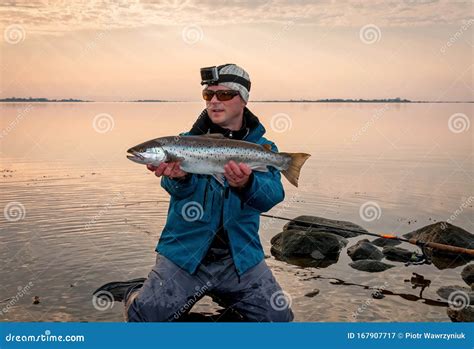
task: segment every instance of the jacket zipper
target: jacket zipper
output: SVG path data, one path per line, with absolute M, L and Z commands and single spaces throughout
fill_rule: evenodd
M 240 275 L 237 269 L 236 264 L 233 253 L 230 235 L 229 234 L 227 230 L 225 229 L 224 224 L 225 220 L 223 214 L 223 220 L 222 218 L 223 225 L 222 227 L 225 232 L 227 235 L 229 243 L 229 249 L 231 256 L 233 265 L 237 275 L 239 285 L 240 283 Z M 223 192 L 223 202 L 222 209 L 225 210 L 225 202 L 229 195 L 229 188 L 228 184 L 225 188 L 225 190 Z
M 205 191 L 204 193 L 203 208 L 203 212 L 205 212 L 207 200 L 208 189 L 209 185 L 209 178 L 208 176 L 206 183 Z

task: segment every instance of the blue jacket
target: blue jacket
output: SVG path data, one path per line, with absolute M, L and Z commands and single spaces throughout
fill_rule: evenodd
M 264 259 L 263 249 L 258 234 L 259 228 L 260 214 L 269 210 L 284 199 L 284 194 L 280 172 L 269 166 L 269 172 L 253 172 L 250 184 L 242 192 L 229 186 L 226 180 L 223 188 L 212 176 L 206 175 L 192 174 L 185 180 L 178 180 L 162 176 L 161 185 L 170 195 L 170 202 L 166 223 L 157 246 L 155 250 L 185 270 L 192 274 L 196 271 L 207 252 L 219 226 L 222 212 L 223 218 L 223 226 L 228 235 L 231 253 L 237 272 L 241 275 Z M 246 109 L 257 121 L 257 126 L 250 129 L 243 140 L 259 144 L 270 144 L 273 151 L 278 151 L 276 145 L 263 137 L 265 129 L 255 116 Z M 189 132 L 181 135 L 189 135 Z

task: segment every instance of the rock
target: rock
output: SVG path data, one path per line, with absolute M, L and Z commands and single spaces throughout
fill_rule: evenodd
M 311 258 L 318 260 L 320 260 L 326 258 L 325 255 L 323 255 L 320 251 L 316 250 L 314 250 L 311 254 Z
M 453 322 L 474 322 L 474 307 L 470 306 L 466 306 L 466 307 L 459 310 L 452 308 L 448 307 L 447 310 L 447 314 Z
M 333 254 L 339 254 L 342 248 L 346 246 L 348 242 L 345 238 L 334 234 L 314 231 L 296 230 L 291 230 L 286 230 L 278 234 L 271 239 L 272 248 L 270 249 L 273 255 L 287 257 L 310 257 L 312 253 L 314 255 L 315 250 L 319 251 L 322 255 L 327 256 Z
M 349 264 L 352 268 L 353 268 L 357 270 L 369 272 L 381 272 L 393 267 L 394 267 L 394 265 L 390 265 L 379 261 L 373 260 L 358 260 Z
M 372 297 L 375 299 L 383 299 L 384 297 L 383 293 L 379 290 L 377 290 L 372 293 Z
M 293 220 L 289 222 L 284 226 L 283 230 L 305 230 L 309 231 L 330 233 L 335 234 L 341 236 L 345 238 L 350 238 L 358 236 L 368 232 L 364 228 L 351 222 L 330 219 L 314 216 L 303 215 L 297 217 Z
M 275 255 L 275 259 L 281 261 L 303 268 L 326 268 L 338 262 L 339 255 L 332 255 L 323 259 L 315 259 L 311 257 L 289 257 L 279 256 Z
M 433 224 L 426 226 L 404 235 L 405 238 L 410 239 L 416 239 L 425 242 L 433 242 L 466 248 L 470 249 L 474 249 L 474 235 L 459 227 L 453 225 L 447 222 L 438 222 Z M 463 265 L 474 259 L 474 257 L 465 254 L 461 255 L 433 249 L 427 249 L 427 252 L 431 258 L 434 265 L 440 269 L 453 268 Z
M 325 268 L 337 262 L 341 249 L 347 245 L 348 241 L 343 237 L 330 233 L 295 230 L 286 230 L 274 236 L 271 240 L 271 254 L 278 260 L 284 261 L 288 263 L 302 267 Z
M 416 257 L 416 252 L 414 252 L 398 247 L 389 246 L 384 248 L 382 252 L 388 260 L 402 262 L 408 262 L 412 260 L 412 256 L 415 254 Z
M 371 243 L 379 247 L 394 246 L 401 244 L 402 243 L 398 240 L 391 239 L 385 238 L 378 238 L 372 241 L 371 242 Z
M 439 296 L 446 300 L 453 305 L 453 308 L 461 308 L 461 307 L 474 304 L 474 292 L 469 288 L 456 285 L 451 286 L 444 286 L 439 288 L 436 292 Z
M 319 294 L 320 292 L 320 290 L 318 289 L 314 289 L 314 290 L 304 295 L 307 297 L 310 297 L 311 298 Z
M 474 284 L 474 264 L 469 264 L 462 270 L 461 275 L 462 279 L 470 286 Z
M 354 245 L 347 249 L 347 253 L 353 261 L 366 259 L 375 260 L 381 260 L 384 256 L 382 252 L 375 246 L 370 243 L 368 239 L 364 239 L 359 241 Z

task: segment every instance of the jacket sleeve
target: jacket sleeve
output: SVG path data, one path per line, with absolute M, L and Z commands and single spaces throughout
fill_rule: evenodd
M 244 202 L 250 206 L 262 212 L 268 211 L 273 207 L 284 200 L 285 196 L 283 186 L 281 182 L 281 175 L 279 171 L 273 167 L 269 167 L 269 172 L 252 171 L 251 180 L 247 187 L 241 192 L 241 197 Z M 273 151 L 278 152 L 277 148 L 274 143 L 270 143 Z
M 161 185 L 170 195 L 175 197 L 178 199 L 183 199 L 189 196 L 194 192 L 197 182 L 196 176 L 191 174 L 187 174 L 185 178 L 176 179 L 172 179 L 168 177 L 164 176 L 161 179 Z

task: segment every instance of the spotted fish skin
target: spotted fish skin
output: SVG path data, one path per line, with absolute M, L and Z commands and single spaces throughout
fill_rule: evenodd
M 131 160 L 143 164 L 151 164 L 156 166 L 163 162 L 179 161 L 182 170 L 189 173 L 213 175 L 222 175 L 224 171 L 224 165 L 232 160 L 238 163 L 244 163 L 255 171 L 268 172 L 268 166 L 272 166 L 287 176 L 288 172 L 293 166 L 298 166 L 297 176 L 291 180 L 287 177 L 296 186 L 300 168 L 310 155 L 302 153 L 282 153 L 270 151 L 270 147 L 244 141 L 228 139 L 220 134 L 208 134 L 197 136 L 171 136 L 153 139 L 131 148 L 126 152 L 133 155 L 127 157 Z M 295 164 L 295 160 L 299 160 L 300 164 Z

